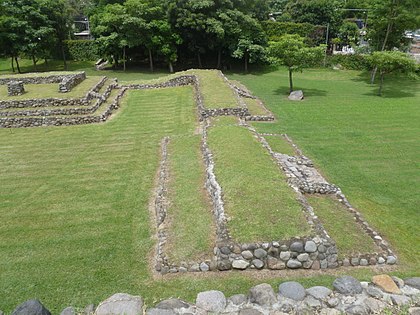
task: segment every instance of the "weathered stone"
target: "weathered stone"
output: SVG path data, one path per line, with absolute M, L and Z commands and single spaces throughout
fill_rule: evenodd
M 245 309 L 240 310 L 239 315 L 265 315 L 259 311 L 255 309 L 249 308 Z
M 380 314 L 387 306 L 385 303 L 374 298 L 368 297 L 370 298 L 365 299 L 364 302 L 364 303 L 370 312 L 376 314 Z
M 333 291 L 323 286 L 315 286 L 308 289 L 306 289 L 306 292 L 313 297 L 320 300 L 325 300 L 332 292 Z
M 222 260 L 217 263 L 217 266 L 218 270 L 223 271 L 230 270 L 232 267 L 232 263 L 228 260 Z
M 274 311 L 270 311 L 269 315 L 286 315 L 288 314 L 278 310 L 272 310 Z
M 192 265 L 191 266 L 189 269 L 190 272 L 199 272 L 200 270 L 200 265 L 197 263 L 196 263 Z
M 309 254 L 305 253 L 301 253 L 303 254 L 299 254 L 297 257 L 297 260 L 301 262 L 306 262 L 309 258 Z
M 259 248 L 254 251 L 254 256 L 259 259 L 263 258 L 267 256 L 267 252 L 263 249 L 261 248 Z
M 224 246 L 220 248 L 221 253 L 226 254 L 224 255 L 229 255 L 231 252 L 230 248 L 226 246 Z
M 392 256 L 388 256 L 387 259 L 387 264 L 392 265 L 396 263 L 397 261 L 396 257 Z
M 290 251 L 299 252 L 297 253 L 302 253 L 304 250 L 303 243 L 301 242 L 293 242 L 290 246 Z
M 237 294 L 235 295 L 234 295 L 229 298 L 228 297 L 228 301 L 234 305 L 241 305 L 246 303 L 247 301 L 247 296 L 243 294 Z
M 342 313 L 338 310 L 331 308 L 325 308 L 320 311 L 320 315 L 342 315 Z
M 382 291 L 375 287 L 370 285 L 370 286 L 367 287 L 366 292 L 368 295 L 373 297 L 379 299 L 383 297 L 383 295 Z
M 281 253 L 280 251 L 280 256 L 279 256 L 281 260 L 286 261 L 290 259 L 291 253 L 288 251 L 282 251 Z
M 306 294 L 304 287 L 300 284 L 296 282 L 290 281 L 292 282 L 285 282 L 279 285 L 279 293 L 280 295 L 291 299 L 297 301 L 301 301 L 305 298 Z
M 404 280 L 404 283 L 407 285 L 417 289 L 420 290 L 420 277 L 415 277 L 411 278 L 408 278 Z
M 290 259 L 287 263 L 287 267 L 291 269 L 297 269 L 302 267 L 302 263 L 300 261 L 292 259 Z
M 312 309 L 318 309 L 322 306 L 320 301 L 316 299 L 312 296 L 308 295 L 304 300 L 305 305 L 306 305 Z
M 120 315 L 118 314 L 125 315 L 135 315 L 142 314 L 143 310 L 143 299 L 139 296 L 134 296 L 124 293 L 117 293 L 100 303 L 95 312 L 95 315 Z
M 307 241 L 305 244 L 305 252 L 310 253 L 312 253 L 317 251 L 317 246 L 315 242 L 311 241 Z
M 385 259 L 383 257 L 379 257 L 378 260 L 378 264 L 384 264 L 385 263 Z
M 258 285 L 250 289 L 249 294 L 249 298 L 251 303 L 254 303 L 264 307 L 271 306 L 275 303 L 276 303 L 276 296 L 272 287 L 268 284 L 263 283 L 263 284 Z
M 74 308 L 72 307 L 66 307 L 65 310 L 64 308 L 60 314 L 61 315 L 76 315 L 76 312 Z
M 206 263 L 202 262 L 200 265 L 200 270 L 204 272 L 205 272 L 209 271 L 209 267 Z
M 241 254 L 244 259 L 248 259 L 248 260 L 253 258 L 253 255 L 251 251 L 247 250 L 245 252 L 244 250 Z
M 314 261 L 311 267 L 313 270 L 319 270 L 320 268 L 320 264 L 319 260 L 315 260 L 317 261 Z
M 213 290 L 212 291 L 208 291 L 202 292 L 197 295 L 196 302 L 197 307 L 209 312 L 221 312 L 225 309 L 226 305 L 226 299 L 224 295 L 221 291 L 217 291 Z
M 380 288 L 384 291 L 388 293 L 397 294 L 401 294 L 401 291 L 389 275 L 376 275 L 372 277 L 372 283 L 379 287 Z
M 13 312 L 12 311 L 12 315 L 51 315 L 50 311 L 44 307 L 44 305 L 38 300 L 28 300 L 17 306 Z
M 392 279 L 399 288 L 405 287 L 403 286 L 405 285 L 403 280 L 402 279 L 395 276 L 391 276 Z
M 164 300 L 158 303 L 155 307 L 159 309 L 174 309 L 189 308 L 190 306 L 189 304 L 181 300 L 175 298 L 171 298 L 171 299 Z
M 369 264 L 367 259 L 362 258 L 361 260 L 360 258 L 360 266 L 368 266 L 368 264 Z
M 400 289 L 402 293 L 403 294 L 409 296 L 419 296 L 420 299 L 420 290 L 417 289 L 406 285 Z
M 274 270 L 278 270 L 285 269 L 285 263 L 277 259 L 272 257 L 268 257 L 267 260 L 267 267 L 270 269 Z
M 397 295 L 391 294 L 393 295 L 390 295 L 393 305 L 399 306 L 411 304 L 409 303 L 411 302 L 410 298 L 402 295 Z
M 354 266 L 358 266 L 359 264 L 359 258 L 355 257 L 351 258 L 351 265 Z
M 333 308 L 338 306 L 340 301 L 339 300 L 339 299 L 334 297 L 329 299 L 328 298 L 327 302 L 326 302 L 329 307 Z
M 244 260 L 234 260 L 232 263 L 232 267 L 235 269 L 243 270 L 249 267 L 250 263 Z
M 163 309 L 155 308 L 151 308 L 147 310 L 146 315 L 176 315 L 178 314 L 174 311 L 170 309 Z
M 333 283 L 333 285 L 334 289 L 340 293 L 347 295 L 352 295 L 362 293 L 363 289 L 359 281 L 353 277 L 349 276 L 344 276 L 337 278 Z
M 408 311 L 409 315 L 420 315 L 420 307 L 412 307 L 408 309 Z
M 254 266 L 256 267 L 254 268 L 261 269 L 264 267 L 264 262 L 262 260 L 258 259 L 256 259 L 252 260 L 253 267 Z
M 302 90 L 298 90 L 296 91 L 292 91 L 288 97 L 289 100 L 294 101 L 298 101 L 303 100 L 304 97 L 303 92 Z
M 345 258 L 342 263 L 344 267 L 346 267 L 350 266 L 350 262 L 349 259 Z
M 367 315 L 369 314 L 369 310 L 367 306 L 362 304 L 354 304 L 356 305 L 351 305 L 345 309 L 346 313 L 346 314 L 355 315 Z

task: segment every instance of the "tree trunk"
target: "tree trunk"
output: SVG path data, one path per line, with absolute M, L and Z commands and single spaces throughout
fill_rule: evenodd
M 36 63 L 37 63 L 36 59 L 34 55 L 32 55 L 32 59 L 34 68 L 34 71 L 37 72 L 37 67 Z
M 18 60 L 18 57 L 15 57 L 15 60 L 19 75 L 21 72 L 21 71 Z
M 388 39 L 393 27 L 393 20 L 395 12 L 395 8 L 394 5 L 396 4 L 395 1 L 396 0 L 392 0 L 394 1 L 392 2 L 393 8 L 391 9 L 391 13 L 389 18 L 388 16 L 388 21 L 387 30 L 382 44 L 381 51 L 383 51 L 385 50 Z M 372 72 L 371 77 L 371 84 L 373 84 L 376 76 L 377 71 L 377 67 L 375 67 Z
M 150 71 L 152 72 L 154 71 L 153 60 L 152 51 L 149 47 L 148 51 L 149 53 L 149 59 Z
M 380 75 L 380 85 L 378 93 L 378 96 L 382 96 L 383 83 L 384 79 L 384 73 L 381 72 Z
M 201 56 L 199 52 L 197 54 L 198 65 L 201 70 L 202 66 Z
M 67 71 L 68 69 L 68 67 L 66 57 L 64 46 L 61 42 L 61 51 L 63 60 L 64 70 Z
M 126 48 L 124 45 L 123 50 L 123 70 L 125 73 L 126 69 Z
M 246 51 L 244 57 L 245 61 L 244 68 L 245 72 L 248 72 L 248 58 L 249 60 L 248 55 L 248 54 Z
M 221 69 L 221 48 L 218 49 L 217 65 L 217 69 Z
M 173 65 L 171 61 L 169 61 L 169 69 L 170 73 L 173 73 L 174 72 Z
M 49 67 L 48 60 L 46 57 L 44 60 L 44 65 L 45 65 L 44 67 L 47 71 L 48 69 L 48 65 Z
M 14 59 L 12 56 L 11 61 L 11 65 L 13 74 L 15 71 L 14 63 Z
M 292 76 L 293 72 L 289 67 L 289 91 L 290 93 L 293 92 L 293 80 Z

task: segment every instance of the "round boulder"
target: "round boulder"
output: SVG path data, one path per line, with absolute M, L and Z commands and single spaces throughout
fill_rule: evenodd
M 95 315 L 103 315 L 118 314 L 133 315 L 142 314 L 143 310 L 143 299 L 139 296 L 134 296 L 124 293 L 117 293 L 100 303 L 95 312 Z
M 257 304 L 261 306 L 272 306 L 276 301 L 276 297 L 273 288 L 268 284 L 265 283 L 258 285 L 250 289 L 249 294 L 249 298 L 251 303 L 253 303 Z
M 296 301 L 301 301 L 305 298 L 306 294 L 305 289 L 300 283 L 291 281 L 292 282 L 285 282 L 279 285 L 279 294 L 282 296 L 292 299 Z
M 211 290 L 212 291 L 208 291 L 202 292 L 197 295 L 196 302 L 197 307 L 209 312 L 214 312 L 219 313 L 223 311 L 225 309 L 226 305 L 226 299 L 224 295 L 221 291 Z

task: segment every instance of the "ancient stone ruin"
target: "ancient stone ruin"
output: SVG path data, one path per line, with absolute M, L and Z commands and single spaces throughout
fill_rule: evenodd
M 9 96 L 16 96 L 21 95 L 25 93 L 24 85 L 23 81 L 11 81 L 7 83 L 8 95 Z

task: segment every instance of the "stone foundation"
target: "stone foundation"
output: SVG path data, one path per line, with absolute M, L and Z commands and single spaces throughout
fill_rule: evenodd
M 23 81 L 11 81 L 7 83 L 8 96 L 16 96 L 21 95 L 25 93 L 24 85 Z

